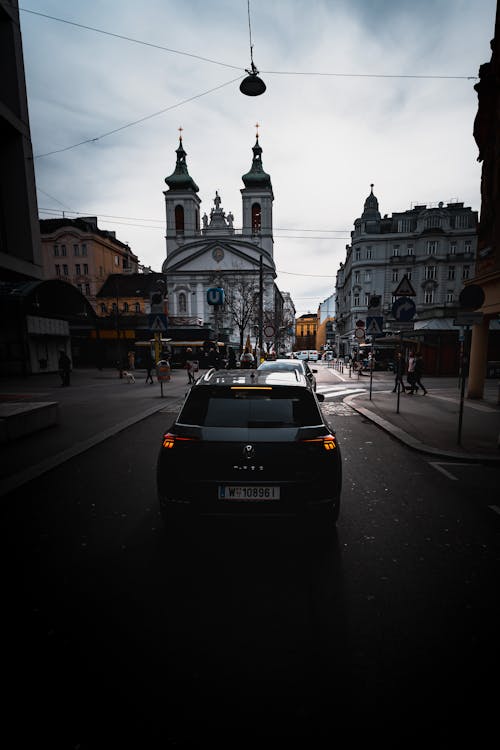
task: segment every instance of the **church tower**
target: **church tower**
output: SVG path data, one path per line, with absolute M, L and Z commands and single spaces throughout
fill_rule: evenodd
M 199 208 L 201 201 L 198 196 L 199 188 L 189 174 L 186 161 L 186 153 L 183 147 L 182 135 L 179 135 L 179 145 L 176 151 L 177 159 L 174 172 L 164 180 L 169 189 L 164 191 L 166 210 L 166 223 L 167 231 L 166 236 L 167 254 L 183 245 L 185 241 L 192 240 L 200 236 L 200 221 Z
M 262 163 L 262 149 L 260 145 L 257 130 L 256 142 L 253 148 L 253 159 L 250 171 L 242 176 L 245 188 L 241 189 L 242 199 L 242 213 L 243 217 L 242 228 L 242 236 L 259 238 L 261 247 L 273 258 L 273 236 L 272 205 L 274 199 L 270 175 L 264 171 Z

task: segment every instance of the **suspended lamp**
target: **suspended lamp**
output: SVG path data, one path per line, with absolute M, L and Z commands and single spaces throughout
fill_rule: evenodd
M 249 75 L 243 79 L 240 85 L 240 90 L 244 95 L 251 96 L 256 96 L 260 95 L 266 91 L 266 85 L 259 77 L 259 72 L 253 62 L 253 47 L 251 31 L 250 12 L 250 0 L 248 0 L 248 20 L 249 26 L 250 46 L 251 68 L 245 70 Z

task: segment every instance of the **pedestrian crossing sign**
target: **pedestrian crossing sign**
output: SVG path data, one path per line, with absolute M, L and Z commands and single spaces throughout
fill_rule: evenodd
M 149 329 L 154 332 L 158 331 L 163 332 L 167 330 L 167 316 L 161 313 L 155 314 L 153 313 L 148 316 Z
M 405 274 L 401 280 L 398 286 L 394 292 L 393 291 L 393 296 L 398 296 L 413 297 L 417 295 L 407 275 Z
M 382 316 L 373 316 L 371 317 L 367 317 L 366 326 L 366 333 L 369 335 L 378 335 L 382 334 L 383 318 Z

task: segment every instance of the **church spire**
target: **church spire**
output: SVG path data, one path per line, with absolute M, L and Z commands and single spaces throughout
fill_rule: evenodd
M 258 124 L 257 122 L 256 142 L 252 149 L 253 153 L 253 158 L 250 171 L 243 175 L 242 178 L 246 188 L 268 188 L 272 190 L 272 187 L 270 175 L 265 172 L 262 165 L 262 149 L 259 143 Z
M 179 145 L 176 150 L 177 158 L 175 170 L 170 176 L 165 178 L 165 182 L 171 190 L 183 190 L 190 189 L 198 193 L 199 188 L 189 174 L 186 161 L 186 157 L 187 155 L 184 149 L 182 141 L 182 133 L 179 134 Z M 182 132 L 182 127 L 178 129 Z

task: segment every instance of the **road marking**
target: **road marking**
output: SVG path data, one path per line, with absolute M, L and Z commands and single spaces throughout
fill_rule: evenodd
M 334 397 L 357 393 L 365 392 L 365 389 L 361 388 L 352 389 L 348 389 L 342 388 L 338 390 L 333 390 L 330 388 L 322 388 L 318 386 L 317 391 L 319 393 L 321 393 L 326 396 L 334 396 Z
M 455 466 L 467 466 L 471 465 L 467 463 L 447 462 L 429 462 L 429 464 L 439 471 L 444 475 L 451 480 L 456 481 L 460 479 L 455 476 L 442 467 L 446 465 Z

